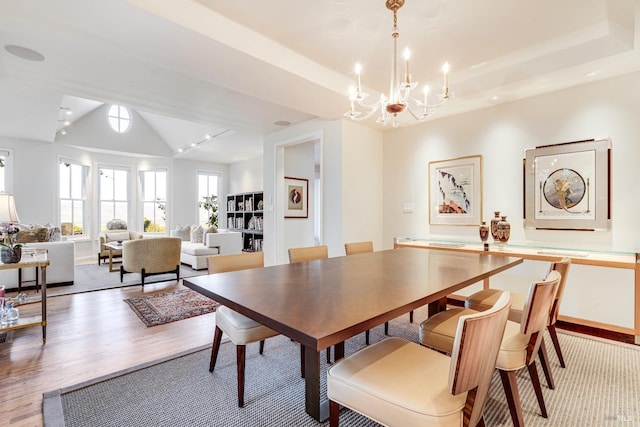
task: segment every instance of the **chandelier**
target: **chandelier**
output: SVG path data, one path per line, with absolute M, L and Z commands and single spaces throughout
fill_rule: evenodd
M 393 12 L 393 28 L 392 32 L 393 44 L 393 51 L 390 81 L 390 90 L 387 98 L 383 93 L 377 102 L 370 104 L 366 103 L 367 93 L 362 92 L 361 81 L 362 67 L 358 62 L 355 67 L 356 79 L 356 86 L 351 88 L 349 96 L 350 110 L 344 115 L 355 121 L 365 120 L 377 113 L 380 114 L 376 121 L 386 126 L 390 121 L 393 127 L 398 127 L 397 117 L 407 111 L 417 120 L 422 120 L 428 115 L 430 110 L 443 104 L 450 96 L 448 81 L 449 66 L 446 62 L 442 68 L 444 76 L 443 92 L 438 97 L 438 102 L 434 104 L 428 104 L 429 87 L 425 85 L 423 89 L 423 96 L 422 100 L 410 96 L 411 90 L 417 88 L 418 82 L 412 82 L 409 67 L 409 61 L 410 53 L 407 47 L 404 52 L 405 71 L 402 76 L 398 73 L 397 46 L 399 35 L 397 24 L 397 12 L 404 4 L 405 0 L 386 0 L 386 7 Z

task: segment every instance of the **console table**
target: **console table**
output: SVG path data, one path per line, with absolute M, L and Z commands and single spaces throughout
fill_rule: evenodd
M 41 288 L 41 315 L 27 316 L 20 315 L 17 323 L 5 326 L 0 326 L 0 332 L 5 332 L 33 326 L 42 326 L 42 334 L 43 346 L 46 342 L 46 326 L 47 322 L 46 317 L 47 313 L 46 302 L 46 268 L 50 263 L 46 249 L 37 249 L 23 254 L 21 261 L 17 263 L 5 264 L 0 262 L 0 270 L 35 268 L 40 270 L 42 279 Z M 37 301 L 27 303 L 36 303 Z
M 631 270 L 633 274 L 633 297 L 634 301 L 633 328 L 603 324 L 573 317 L 559 316 L 559 319 L 573 323 L 600 328 L 633 335 L 636 344 L 640 344 L 640 254 L 631 252 L 605 252 L 556 248 L 528 246 L 513 244 L 500 245 L 491 243 L 486 250 L 481 242 L 469 242 L 448 240 L 404 238 L 394 238 L 394 247 L 411 247 L 434 250 L 465 252 L 470 253 L 481 253 L 519 257 L 527 260 L 552 262 L 564 257 L 570 258 L 573 264 L 618 269 Z M 483 281 L 484 288 L 489 288 L 489 279 Z

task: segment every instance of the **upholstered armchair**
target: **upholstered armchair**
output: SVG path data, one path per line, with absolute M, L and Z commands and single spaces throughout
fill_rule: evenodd
M 148 276 L 166 273 L 176 273 L 176 280 L 179 280 L 181 238 L 175 237 L 159 237 L 153 238 L 124 241 L 122 247 L 122 263 L 120 269 L 120 279 L 122 283 L 124 273 L 140 273 L 141 277 L 141 285 L 144 287 L 146 277 Z
M 100 232 L 99 234 L 98 263 L 100 265 L 101 260 L 105 260 L 109 258 L 109 249 L 105 247 L 105 243 L 116 241 L 123 241 L 140 239 L 144 236 L 138 232 L 127 230 L 112 230 L 114 231 Z M 113 257 L 122 257 L 122 250 L 113 250 Z

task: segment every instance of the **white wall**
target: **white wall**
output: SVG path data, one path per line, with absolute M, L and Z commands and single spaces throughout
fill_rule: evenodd
M 247 160 L 229 165 L 229 193 L 233 194 L 238 193 L 252 192 L 259 191 L 263 191 L 264 186 L 263 181 L 263 157 L 262 156 Z
M 511 242 L 527 243 L 623 251 L 640 251 L 640 226 L 637 221 L 637 214 L 640 210 L 640 198 L 631 195 L 637 192 L 633 187 L 640 151 L 638 140 L 640 133 L 640 73 L 635 73 L 545 95 L 385 133 L 384 140 L 384 238 L 386 247 L 391 247 L 394 236 L 456 235 L 477 239 L 477 227 L 453 227 L 428 225 L 428 162 L 470 155 L 482 155 L 484 164 L 484 219 L 488 221 L 496 209 L 506 214 L 511 224 Z M 612 138 L 611 185 L 612 220 L 610 230 L 604 232 L 525 230 L 523 226 L 523 166 L 524 150 L 536 146 L 603 137 Z M 413 214 L 401 213 L 404 202 L 413 202 L 415 209 Z
M 383 217 L 383 136 L 379 130 L 363 126 L 350 121 L 343 121 L 342 168 L 342 216 L 343 228 L 342 239 L 344 243 L 362 241 L 373 241 L 375 251 L 384 247 L 382 223 Z
M 391 248 L 395 236 L 446 238 L 479 241 L 477 226 L 438 226 L 429 224 L 428 207 L 428 162 L 472 155 L 482 155 L 484 164 L 483 200 L 484 219 L 488 221 L 496 209 L 506 214 L 511 224 L 511 244 L 539 245 L 563 248 L 640 252 L 640 224 L 637 219 L 640 211 L 640 198 L 634 184 L 637 179 L 640 154 L 640 72 L 622 76 L 457 116 L 386 132 L 384 136 L 384 245 Z M 524 150 L 542 145 L 605 137 L 612 139 L 611 178 L 611 229 L 603 232 L 547 230 L 532 230 L 523 228 L 523 166 Z M 570 272 L 561 314 L 624 327 L 633 328 L 634 284 L 632 270 L 627 270 L 574 266 Z M 522 292 L 543 268 L 530 263 L 492 280 L 492 285 Z M 413 203 L 415 212 L 407 214 L 402 211 L 403 203 Z

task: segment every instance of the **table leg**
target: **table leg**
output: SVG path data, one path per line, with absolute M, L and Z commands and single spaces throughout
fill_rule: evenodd
M 442 311 L 446 310 L 447 301 L 446 297 L 445 297 L 433 302 L 432 302 L 428 304 L 428 317 L 430 317 Z
M 320 399 L 320 352 L 312 348 L 303 347 L 305 360 L 305 409 L 308 414 L 318 421 L 322 422 L 327 420 L 329 416 L 329 409 L 328 400 L 321 402 Z
M 42 326 L 43 346 L 46 342 L 47 308 L 46 303 L 47 305 L 46 286 L 46 266 L 41 266 L 42 281 L 41 288 L 41 297 L 42 319 Z M 38 273 L 36 268 L 36 275 Z
M 109 248 L 109 271 L 111 272 L 118 271 L 115 269 L 113 269 L 113 249 L 111 248 Z

